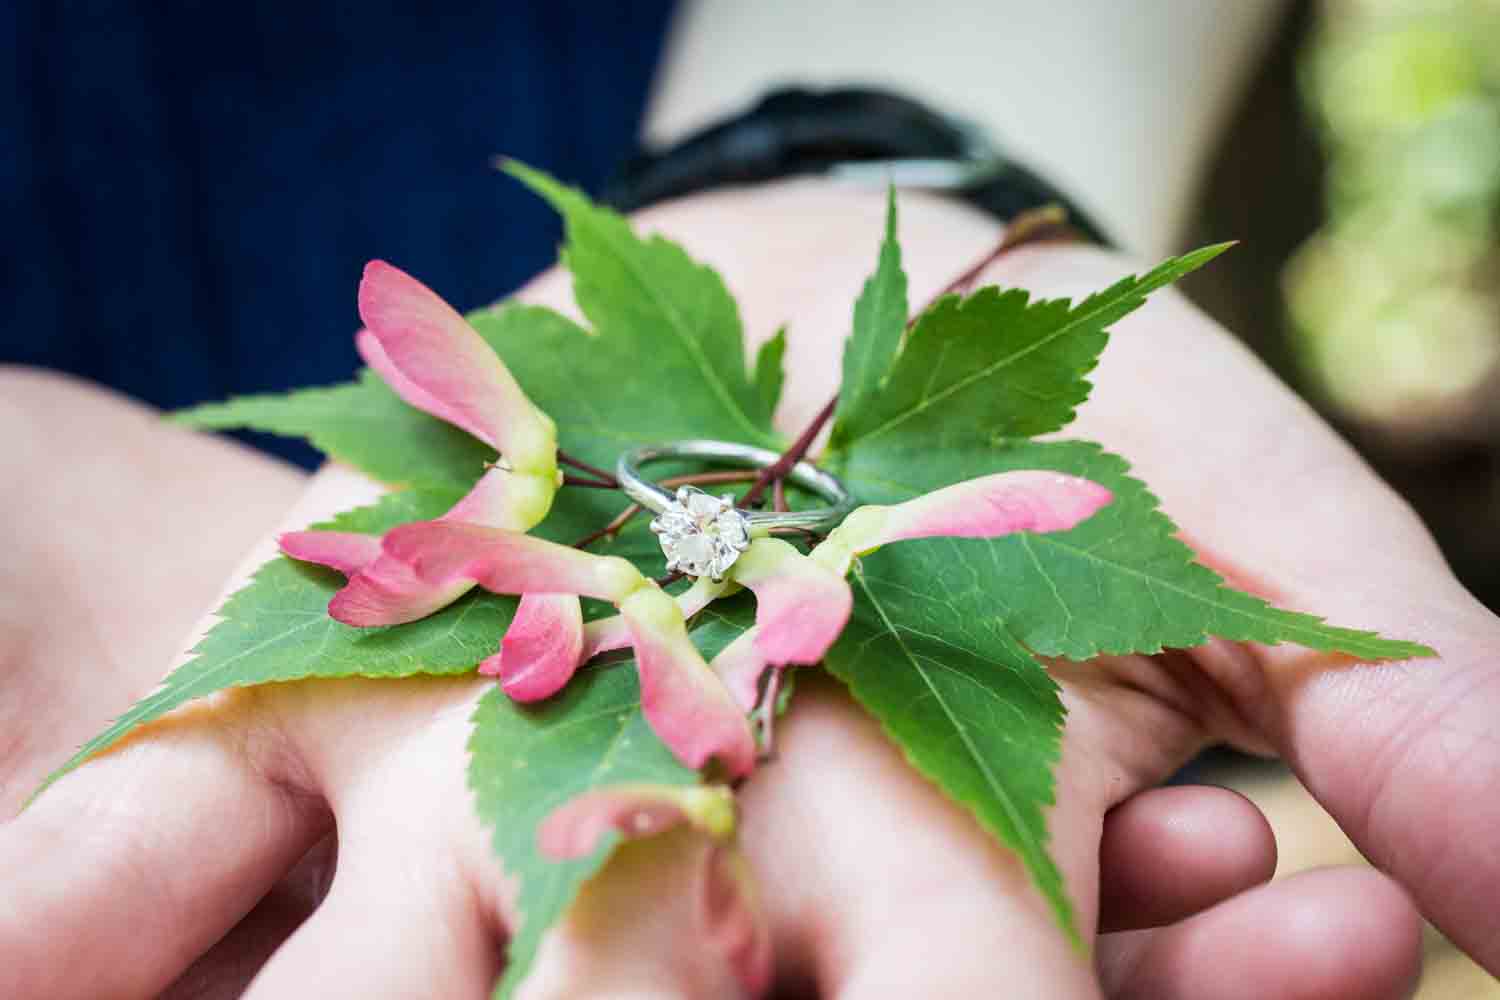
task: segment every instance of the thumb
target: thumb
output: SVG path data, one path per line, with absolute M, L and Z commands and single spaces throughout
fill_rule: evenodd
M 1165 293 L 1118 325 L 1098 370 L 1096 391 L 1072 431 L 1121 449 L 1201 554 L 1235 584 L 1286 607 L 1430 645 L 1439 659 L 1371 665 L 1288 646 L 1268 648 L 1223 643 L 1197 648 L 1191 655 L 1263 739 L 1285 756 L 1298 775 L 1371 861 L 1404 883 L 1427 916 L 1493 973 L 1500 972 L 1500 769 L 1500 622 L 1456 582 L 1422 523 L 1357 455 L 1223 329 L 1176 294 Z M 1096 250 L 1050 250 L 1046 270 L 1025 250 L 1002 265 L 1056 295 L 1092 286 L 1120 265 Z

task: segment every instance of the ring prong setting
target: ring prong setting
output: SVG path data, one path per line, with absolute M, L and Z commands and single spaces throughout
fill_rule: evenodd
M 653 521 L 653 529 L 657 534 L 670 571 L 680 571 L 691 576 L 721 580 L 739 557 L 749 546 L 749 523 L 744 514 L 734 506 L 732 494 L 716 498 L 693 486 L 680 486 L 674 500 Z

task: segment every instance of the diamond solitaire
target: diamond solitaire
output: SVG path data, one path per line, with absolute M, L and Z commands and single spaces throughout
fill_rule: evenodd
M 673 499 L 650 523 L 650 529 L 657 534 L 670 571 L 679 571 L 693 577 L 707 576 L 717 581 L 724 575 L 750 543 L 749 524 L 745 516 L 734 507 L 732 495 L 716 498 L 693 486 L 681 486 Z

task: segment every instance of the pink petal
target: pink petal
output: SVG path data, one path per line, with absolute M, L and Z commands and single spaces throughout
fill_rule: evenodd
M 459 579 L 435 583 L 419 579 L 406 563 L 383 554 L 367 567 L 350 578 L 347 585 L 331 598 L 328 608 L 330 616 L 348 625 L 366 627 L 405 624 L 431 615 L 452 603 L 473 587 L 473 581 Z
M 625 648 L 631 644 L 630 630 L 623 617 L 616 615 L 593 620 L 584 626 L 584 645 L 582 657 L 583 663 L 603 653 Z M 714 600 L 723 595 L 729 585 L 724 582 L 716 583 L 706 576 L 695 580 L 692 586 L 674 597 L 685 619 L 690 619 Z
M 1018 532 L 1046 533 L 1070 529 L 1110 502 L 1112 494 L 1107 488 L 1088 480 L 1049 471 L 1027 470 L 989 475 L 949 486 L 890 508 L 878 538 L 867 541 L 871 547 L 907 539 L 937 536 L 962 537 L 995 537 Z
M 501 650 L 481 663 L 479 673 L 499 677 L 502 689 L 512 698 L 523 703 L 551 697 L 566 684 L 582 661 L 583 625 L 579 598 L 572 594 L 527 594 L 522 597 L 515 615 L 503 638 Z
M 518 472 L 549 471 L 555 464 L 555 429 L 551 421 L 529 401 L 495 352 L 453 308 L 420 282 L 391 265 L 377 260 L 367 264 L 359 292 L 359 308 L 369 336 L 364 339 L 365 360 L 381 374 L 394 373 L 389 384 L 409 403 L 459 427 L 497 448 Z M 372 339 L 380 348 L 379 352 L 369 349 Z
M 556 862 L 588 856 L 595 850 L 606 832 L 614 831 L 629 839 L 654 835 L 688 821 L 716 838 L 723 839 L 732 834 L 735 826 L 735 812 L 732 794 L 725 786 L 676 786 L 640 783 L 601 788 L 576 797 L 550 813 L 537 828 L 538 844 L 543 855 Z
M 756 641 L 758 632 L 757 627 L 751 627 L 728 645 L 711 661 L 710 666 L 723 683 L 742 710 L 748 713 L 755 709 L 759 698 L 761 676 L 770 665 L 760 651 Z
M 442 402 L 411 381 L 390 360 L 377 337 L 367 329 L 361 329 L 355 334 L 356 350 L 366 365 L 375 371 L 397 395 L 413 407 L 445 421 L 459 426 L 494 447 L 498 447 L 484 435 L 462 425 L 460 415 L 450 412 Z
M 621 603 L 621 611 L 631 630 L 640 679 L 643 712 L 656 733 L 688 767 L 699 769 L 716 756 L 734 777 L 749 773 L 754 767 L 757 749 L 747 720 L 722 683 L 707 666 L 688 637 L 681 611 L 667 595 L 652 586 L 634 593 Z
M 852 606 L 852 593 L 843 576 L 801 554 L 790 544 L 775 538 L 757 538 L 731 569 L 732 579 L 754 591 L 757 601 L 757 650 L 771 665 L 810 664 L 820 661 L 848 621 Z
M 288 556 L 300 561 L 316 563 L 336 570 L 347 576 L 352 576 L 375 561 L 381 553 L 381 540 L 378 536 L 348 532 L 312 530 L 288 532 L 281 535 L 278 540 L 281 551 Z
M 278 540 L 284 554 L 299 560 L 318 563 L 339 570 L 351 579 L 329 602 L 329 615 L 346 624 L 363 627 L 401 624 L 423 618 L 448 605 L 472 587 L 472 582 L 457 581 L 436 585 L 417 579 L 404 564 L 383 554 L 380 538 L 365 534 L 329 531 L 286 532 Z
M 556 490 L 556 485 L 544 476 L 518 474 L 496 466 L 485 472 L 466 496 L 438 520 L 459 521 L 491 527 L 523 532 L 529 530 L 545 518 Z
M 628 647 L 631 642 L 629 627 L 622 616 L 617 614 L 588 622 L 584 626 L 584 639 L 581 658 L 584 663 L 598 655 Z
M 498 594 L 567 593 L 617 602 L 645 583 L 638 571 L 624 558 L 598 555 L 517 532 L 452 521 L 405 524 L 390 531 L 383 540 L 384 554 L 406 565 L 415 576 L 431 584 L 447 584 L 457 580 L 471 580 Z

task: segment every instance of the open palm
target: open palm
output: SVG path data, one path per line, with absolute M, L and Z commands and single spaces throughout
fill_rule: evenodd
M 1399 996 L 1417 966 L 1416 915 L 1397 884 L 1371 871 L 1321 871 L 1255 890 L 1275 864 L 1268 830 L 1252 806 L 1223 791 L 1152 788 L 1205 744 L 1224 741 L 1282 753 L 1373 861 L 1405 885 L 1423 911 L 1492 970 L 1500 967 L 1500 863 L 1491 833 L 1500 817 L 1500 747 L 1488 733 L 1500 704 L 1500 626 L 1452 579 L 1419 523 L 1337 439 L 1227 335 L 1177 297 L 1166 295 L 1118 326 L 1079 430 L 1127 456 L 1206 559 L 1235 583 L 1286 605 L 1433 644 L 1441 661 L 1368 667 L 1301 650 L 1216 643 L 1185 653 L 1050 664 L 1070 711 L 1050 828 L 1082 928 L 1105 928 L 1091 965 L 1068 947 L 1019 864 L 917 774 L 833 684 L 807 684 L 778 736 L 778 755 L 745 788 L 742 841 L 757 873 L 781 983 L 821 995 L 1274 996 Z M 188 707 L 66 779 L 0 832 L 0 993 L 9 996 L 142 996 L 161 991 L 232 929 L 177 991 L 232 996 L 255 974 L 249 995 L 480 996 L 500 969 L 510 888 L 488 848 L 462 780 L 468 717 L 487 681 L 316 681 L 237 691 Z M 110 479 L 111 496 L 83 491 L 63 453 L 38 450 L 33 463 L 59 467 L 6 510 L 10 541 L 39 575 L 84 552 L 87 571 L 45 594 L 15 590 L 16 621 L 68 609 L 7 650 L 2 769 L 7 805 L 102 720 L 161 679 L 161 619 L 182 623 L 207 602 L 207 579 L 292 487 L 287 475 L 245 455 L 153 425 L 108 419 L 122 405 L 80 389 L 6 375 L 29 393 L 5 418 L 21 441 L 41 434 L 26 418 L 44 405 L 94 409 L 98 418 L 79 450 L 108 449 L 116 431 L 162 466 L 145 486 L 135 464 Z M 792 322 L 783 426 L 796 427 L 830 394 L 845 310 L 881 214 L 874 198 L 796 184 L 684 201 L 649 218 L 724 272 L 756 331 Z M 636 855 L 590 886 L 585 904 L 546 950 L 532 995 L 725 996 L 734 990 L 733 951 L 752 930 L 743 899 L 726 898 L 720 857 L 687 834 Z M 957 207 L 909 198 L 903 230 L 915 301 L 941 285 L 996 238 L 989 224 Z M 1039 248 L 1010 255 L 983 279 L 1061 295 L 1087 292 L 1134 268 L 1098 250 Z M 336 467 L 320 473 L 281 530 L 369 500 L 374 486 Z M 200 568 L 156 601 L 123 602 L 108 585 L 134 567 L 172 560 Z M 118 669 L 95 677 L 67 625 L 85 618 L 111 630 Z M 92 504 L 133 511 L 129 530 L 91 538 Z M 565 306 L 564 284 L 549 274 L 528 295 Z M 184 521 L 203 509 L 243 511 L 239 522 Z M 52 548 L 21 545 L 36 535 L 79 540 Z M 337 873 L 319 844 L 337 830 Z

